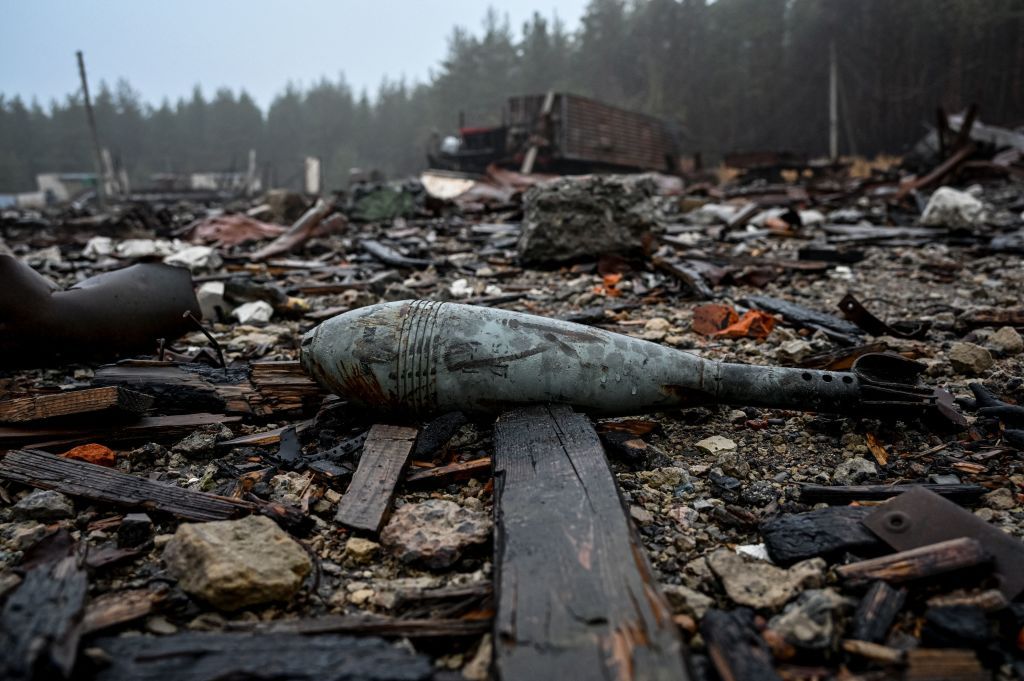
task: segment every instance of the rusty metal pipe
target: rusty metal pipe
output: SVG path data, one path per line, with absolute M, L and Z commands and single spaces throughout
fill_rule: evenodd
M 939 406 L 932 390 L 912 385 L 921 366 L 898 357 L 861 358 L 862 367 L 848 373 L 723 363 L 619 334 L 562 321 L 497 309 L 428 301 L 403 301 L 369 306 L 329 319 L 302 337 L 301 360 L 306 370 L 323 386 L 359 405 L 417 412 L 450 411 L 496 412 L 523 403 L 566 403 L 594 413 L 621 414 L 718 403 L 843 413 L 918 414 Z
M 91 277 L 64 291 L 56 291 L 48 280 L 14 257 L 0 254 L 0 366 L 49 366 L 77 360 L 112 359 L 125 354 L 155 350 L 158 338 L 172 340 L 195 327 L 183 314 L 188 311 L 200 315 L 190 272 L 183 268 L 153 263 L 138 264 Z

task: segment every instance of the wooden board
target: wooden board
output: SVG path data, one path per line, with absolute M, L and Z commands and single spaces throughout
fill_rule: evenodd
M 13 423 L 20 423 L 80 414 L 93 414 L 97 412 L 117 412 L 128 415 L 141 415 L 152 405 L 153 398 L 147 395 L 115 386 L 103 387 L 11 399 L 0 402 L 0 422 Z
M 597 435 L 588 419 L 565 406 L 532 407 L 507 413 L 500 418 L 495 428 L 495 553 L 497 604 L 494 632 L 495 666 L 498 677 L 505 680 L 582 679 L 688 679 L 681 639 L 634 529 L 629 521 Z
M 95 441 L 103 443 L 167 440 L 186 436 L 201 426 L 240 422 L 241 417 L 206 413 L 143 417 L 112 429 L 106 424 L 77 425 L 73 426 L 50 424 L 10 426 L 0 426 L 0 448 L 30 445 L 40 448 L 64 447 L 70 445 Z
M 42 489 L 53 489 L 69 495 L 126 507 L 163 511 L 184 519 L 201 521 L 230 519 L 251 513 L 257 507 L 252 503 L 192 490 L 132 476 L 109 468 L 33 450 L 14 450 L 5 454 L 0 461 L 0 478 L 14 481 Z
M 404 472 L 418 432 L 416 428 L 376 424 L 369 431 L 357 469 L 347 490 L 338 505 L 336 521 L 354 529 L 375 533 L 380 531 L 393 500 L 396 487 Z

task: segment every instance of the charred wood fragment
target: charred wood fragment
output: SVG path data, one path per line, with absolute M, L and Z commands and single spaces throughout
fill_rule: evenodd
M 836 569 L 838 575 L 850 584 L 873 580 L 883 580 L 890 583 L 900 583 L 943 574 L 984 564 L 991 560 L 991 556 L 978 541 L 967 537 L 962 537 L 880 557 L 841 566 Z
M 42 564 L 29 571 L 20 585 L 7 599 L 0 614 L 0 678 L 10 681 L 27 680 L 57 674 L 65 678 L 69 676 L 75 663 L 87 593 L 87 577 L 76 556 L 70 555 L 53 562 Z
M 782 514 L 763 522 L 759 529 L 769 555 L 775 563 L 786 565 L 816 556 L 837 556 L 846 552 L 861 553 L 865 552 L 874 553 L 880 552 L 884 547 L 883 543 L 861 523 L 869 514 L 872 509 L 860 507 L 834 507 L 793 514 Z
M 852 638 L 875 643 L 879 643 L 885 640 L 887 634 L 895 618 L 903 606 L 906 598 L 906 590 L 893 588 L 883 581 L 874 582 L 859 603 L 853 619 L 851 634 Z
M 781 677 L 775 671 L 771 651 L 754 626 L 752 611 L 743 608 L 731 611 L 712 610 L 705 615 L 701 622 L 700 630 L 706 644 L 709 655 L 721 679 L 728 681 L 780 681 Z

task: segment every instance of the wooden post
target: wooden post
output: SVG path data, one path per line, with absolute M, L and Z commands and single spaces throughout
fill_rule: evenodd
M 104 176 L 101 150 L 86 75 L 83 53 L 79 49 L 76 53 L 82 88 L 83 97 L 94 150 L 94 160 L 97 179 L 97 202 L 101 209 L 105 207 L 104 187 L 103 186 Z

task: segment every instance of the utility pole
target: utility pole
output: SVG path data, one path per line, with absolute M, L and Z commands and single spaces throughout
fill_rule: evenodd
M 838 161 L 839 156 L 838 143 L 838 80 L 837 59 L 834 37 L 829 42 L 829 58 L 830 62 L 829 81 L 829 146 L 830 158 L 833 163 Z
M 88 86 L 84 62 L 83 53 L 79 49 L 76 53 L 86 113 L 94 150 L 94 162 L 97 179 L 96 189 L 97 193 L 97 203 L 102 210 L 105 206 L 104 187 L 104 174 L 102 156 Z

